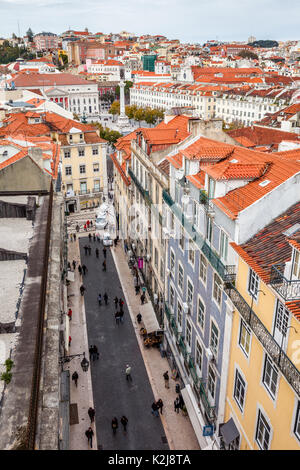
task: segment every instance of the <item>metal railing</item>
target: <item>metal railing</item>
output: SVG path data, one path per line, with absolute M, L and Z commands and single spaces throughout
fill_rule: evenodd
M 289 384 L 290 384 L 297 394 L 300 395 L 300 372 L 291 361 L 275 340 L 274 338 L 251 308 L 247 302 L 233 285 L 231 285 L 225 289 L 226 293 L 229 297 L 243 318 L 250 327 L 253 332 L 268 354 L 277 365 Z
M 210 263 L 213 267 L 218 273 L 224 281 L 234 280 L 235 276 L 234 267 L 233 265 L 225 266 L 219 257 L 207 243 L 204 239 L 196 230 L 193 224 L 189 221 L 180 208 L 177 204 L 175 204 L 169 193 L 165 190 L 163 190 L 163 198 L 166 203 L 179 220 L 184 228 L 188 233 L 192 239 L 197 245 L 199 249 L 203 252 Z
M 284 270 L 285 264 L 277 264 L 272 266 L 271 270 L 270 283 L 271 285 L 285 301 L 290 300 L 300 300 L 300 280 L 288 280 L 284 275 Z

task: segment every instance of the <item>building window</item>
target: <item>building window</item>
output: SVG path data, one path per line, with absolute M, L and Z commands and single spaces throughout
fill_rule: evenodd
M 234 391 L 234 397 L 241 411 L 243 411 L 245 398 L 245 392 L 246 384 L 238 370 L 236 370 L 235 380 Z
M 248 291 L 250 294 L 255 300 L 257 299 L 259 283 L 259 278 L 255 272 L 250 268 L 249 277 L 248 287 Z
M 94 163 L 93 166 L 93 171 L 95 172 L 99 172 L 99 163 Z
M 71 175 L 72 175 L 72 167 L 70 166 L 66 167 L 65 168 L 65 174 L 66 176 Z
M 251 331 L 250 329 L 244 321 L 244 320 L 241 319 L 240 327 L 239 340 L 239 344 L 246 355 L 248 357 L 250 349 Z
M 173 250 L 171 248 L 170 253 L 170 270 L 173 275 L 174 275 L 175 271 L 175 255 Z
M 193 242 L 189 241 L 189 245 L 188 258 L 190 263 L 194 266 L 195 258 L 195 251 Z
M 216 376 L 211 366 L 209 366 L 208 371 L 208 390 L 213 400 L 215 397 L 215 392 L 216 380 Z
M 94 155 L 98 155 L 99 151 L 98 153 L 98 147 L 93 147 L 92 150 L 92 154 Z
M 279 300 L 277 300 L 277 302 L 275 316 L 274 332 L 273 335 L 275 339 L 280 346 L 283 345 L 283 337 L 285 337 L 287 333 L 287 331 L 289 320 L 289 312 Z
M 263 383 L 273 398 L 275 398 L 276 391 L 277 387 L 278 377 L 278 372 L 277 368 L 273 365 L 273 363 L 270 358 L 266 355 L 265 360 L 263 375 Z
M 197 321 L 199 325 L 202 330 L 204 329 L 205 311 L 205 306 L 200 297 L 198 297 L 198 301 L 197 316 Z
M 154 250 L 154 263 L 156 268 L 158 268 L 158 251 L 156 247 Z
M 270 437 L 271 429 L 267 421 L 260 410 L 259 410 L 257 422 L 256 435 L 255 439 L 259 446 L 262 450 L 267 450 L 269 449 Z
M 299 441 L 300 441 L 300 401 L 298 401 L 298 403 L 296 415 L 295 421 L 294 432 Z
M 203 350 L 198 341 L 197 341 L 196 345 L 196 349 L 195 360 L 196 364 L 199 368 L 200 372 L 202 371 L 203 355 Z
M 221 229 L 220 240 L 220 256 L 225 262 L 227 261 L 228 249 L 228 237 Z
M 70 150 L 65 150 L 64 153 L 64 158 L 70 158 L 71 157 Z
M 99 192 L 100 190 L 100 180 L 94 180 L 94 191 Z
M 78 149 L 78 156 L 80 157 L 85 155 L 85 150 L 83 149 Z
M 183 291 L 183 287 L 184 273 L 182 265 L 179 262 L 178 267 L 178 285 L 181 290 L 182 291 Z
M 186 326 L 185 339 L 188 346 L 191 347 L 192 330 L 192 328 L 190 323 L 187 319 L 186 324 Z
M 177 305 L 177 321 L 179 326 L 182 327 L 182 306 L 178 300 Z
M 206 283 L 207 275 L 207 261 L 204 255 L 203 256 L 201 253 L 200 258 L 199 275 L 201 280 L 205 283 Z
M 86 170 L 86 166 L 84 165 L 80 165 L 79 168 L 80 174 L 85 174 Z
M 299 252 L 295 250 L 295 254 L 293 266 L 293 275 L 296 279 L 300 279 L 300 254 Z
M 207 217 L 206 230 L 206 237 L 209 244 L 213 243 L 212 242 L 212 222 L 210 217 Z
M 213 297 L 216 301 L 219 306 L 221 304 L 222 292 L 222 283 L 220 278 L 215 272 L 214 274 L 213 293 Z
M 179 244 L 182 250 L 184 250 L 184 230 L 182 226 L 180 228 L 180 235 Z
M 219 331 L 217 327 L 213 321 L 211 321 L 211 325 L 210 344 L 210 348 L 215 355 L 217 356 L 218 349 L 219 335 Z
M 192 306 L 193 300 L 193 289 L 194 291 L 193 285 L 188 278 L 187 283 L 187 300 L 188 304 L 191 304 Z
M 174 305 L 175 293 L 173 288 L 170 284 L 170 297 L 169 295 L 170 302 L 170 306 L 173 310 L 174 309 Z

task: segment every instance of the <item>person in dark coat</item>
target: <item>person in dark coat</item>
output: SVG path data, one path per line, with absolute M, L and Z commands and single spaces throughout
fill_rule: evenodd
M 122 426 L 123 424 L 124 432 L 125 434 L 127 430 L 126 429 L 128 422 L 128 421 L 127 417 L 123 415 L 121 418 L 121 421 L 120 419 Z
M 95 253 L 97 258 L 99 258 L 99 250 L 100 249 L 96 248 Z
M 106 257 L 106 253 L 107 251 L 105 247 L 103 249 L 103 255 L 105 259 Z
M 94 422 L 95 416 L 95 411 L 91 406 L 88 410 L 88 414 L 90 418 L 92 424 Z
M 80 227 L 77 223 L 76 227 L 76 231 L 79 232 L 80 228 Z
M 75 372 L 72 374 L 72 380 L 74 381 L 76 388 L 77 386 L 78 379 L 79 377 L 77 371 L 73 371 Z
M 116 310 L 118 307 L 118 301 L 119 303 L 118 297 L 115 297 L 114 301 L 115 305 Z
M 93 242 L 95 242 L 96 241 L 95 232 L 93 235 Z
M 89 238 L 90 243 L 91 241 L 92 236 L 91 233 L 88 234 Z
M 103 296 L 103 298 L 106 306 L 108 303 L 108 296 L 106 292 L 105 292 Z
M 102 296 L 99 292 L 98 297 L 98 298 L 99 306 L 103 305 L 102 304 Z
M 106 260 L 104 260 L 102 264 L 103 268 L 103 271 L 106 271 Z
M 159 417 L 158 407 L 156 403 L 157 402 L 153 402 L 152 407 L 151 405 L 152 410 L 151 413 L 155 415 L 157 417 Z
M 80 264 L 78 266 L 78 271 L 81 276 L 82 274 L 82 268 Z
M 119 313 L 119 318 L 121 323 L 124 323 L 124 311 L 122 308 Z
M 144 293 L 142 293 L 141 298 L 141 304 L 144 304 L 146 298 Z
M 83 296 L 86 289 L 83 284 L 80 286 L 80 292 L 82 296 Z
M 116 417 L 115 416 L 112 420 L 111 426 L 112 426 L 113 433 L 115 436 L 118 426 L 118 421 Z
M 93 437 L 94 433 L 91 427 L 90 427 L 86 430 L 85 434 L 88 440 L 88 445 L 89 443 L 91 448 L 93 447 L 92 442 Z
M 83 275 L 85 275 L 88 271 L 87 267 L 85 267 L 87 266 L 83 264 L 82 267 Z
M 137 321 L 140 325 L 142 318 L 142 316 L 139 312 L 136 317 L 137 319 Z
M 89 355 L 91 361 L 93 357 L 93 347 L 92 344 L 89 348 Z
M 162 414 L 163 405 L 163 401 L 160 399 L 156 402 L 158 409 L 159 409 L 161 414 Z
M 180 405 L 180 400 L 178 396 L 177 396 L 174 402 L 174 411 L 177 413 L 179 413 Z

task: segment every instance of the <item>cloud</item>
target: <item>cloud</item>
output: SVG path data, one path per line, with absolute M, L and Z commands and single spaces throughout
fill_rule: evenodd
M 17 30 L 18 20 L 23 35 L 30 26 L 34 32 L 51 31 L 58 34 L 66 30 L 70 27 L 79 30 L 88 27 L 90 31 L 117 32 L 125 30 L 138 34 L 149 33 L 165 35 L 170 38 L 177 38 L 184 42 L 203 42 L 208 39 L 231 40 L 247 40 L 248 36 L 253 35 L 260 39 L 270 38 L 275 39 L 297 39 L 299 32 L 300 2 L 296 0 L 229 0 L 150 0 L 97 0 L 0 0 L 1 22 L 1 35 L 8 36 Z

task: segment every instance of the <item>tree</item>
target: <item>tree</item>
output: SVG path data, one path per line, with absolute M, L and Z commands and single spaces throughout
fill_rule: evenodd
M 92 122 L 91 124 L 97 129 L 99 130 L 99 133 L 100 137 L 106 140 L 111 144 L 114 144 L 121 136 L 122 138 L 122 134 L 116 131 L 112 130 L 107 127 L 104 128 L 101 124 L 96 122 Z
M 33 42 L 33 35 L 34 35 L 30 27 L 27 32 L 26 33 L 26 34 L 28 38 L 29 42 Z
M 114 101 L 111 106 L 109 112 L 109 113 L 113 115 L 120 114 L 120 102 L 118 101 Z
M 114 98 L 115 98 L 113 94 L 108 92 L 109 93 L 106 93 L 102 95 L 101 94 L 100 100 L 109 104 L 112 104 L 114 102 Z
M 240 57 L 245 58 L 251 59 L 255 60 L 253 59 L 258 59 L 258 55 L 251 51 L 247 50 L 242 50 L 239 54 Z
M 139 121 L 139 125 L 140 127 L 140 122 L 144 120 L 145 120 L 146 116 L 146 110 L 142 108 L 138 108 L 135 113 L 134 115 L 134 119 L 137 121 Z
M 128 118 L 130 119 L 134 119 L 134 116 L 137 109 L 137 106 L 136 105 L 132 105 L 132 106 L 129 105 L 125 107 L 125 112 Z

